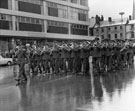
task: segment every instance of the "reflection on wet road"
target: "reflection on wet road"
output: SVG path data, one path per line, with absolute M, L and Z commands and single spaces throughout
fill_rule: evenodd
M 94 77 L 91 82 L 91 77 L 78 77 L 72 76 L 64 77 L 51 77 L 53 78 L 57 78 L 57 80 L 52 78 L 50 82 L 49 81 L 50 77 L 42 77 L 31 79 L 28 80 L 27 84 L 24 84 L 20 86 L 16 87 L 14 83 L 12 84 L 0 85 L 0 111 L 134 111 L 135 109 L 135 69 L 131 68 L 127 69 L 120 72 L 107 74 L 107 76 L 103 77 Z M 6 73 L 5 75 L 9 73 L 11 69 L 8 69 L 7 72 L 2 71 L 0 71 L 0 75 L 1 73 Z M 12 77 L 14 74 L 13 72 L 13 75 L 11 74 Z

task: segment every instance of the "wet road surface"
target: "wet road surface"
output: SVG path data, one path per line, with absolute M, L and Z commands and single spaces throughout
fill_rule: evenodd
M 135 68 L 124 69 L 124 70 L 114 73 L 108 73 L 107 76 L 101 77 L 96 77 L 90 76 L 92 77 L 78 77 L 69 75 L 67 76 L 61 76 L 59 75 L 55 76 L 37 77 L 33 79 L 29 78 L 27 84 L 23 84 L 19 86 L 16 86 L 16 82 L 14 80 L 14 75 L 15 77 L 18 71 L 15 67 L 0 67 L 0 111 L 135 111 Z

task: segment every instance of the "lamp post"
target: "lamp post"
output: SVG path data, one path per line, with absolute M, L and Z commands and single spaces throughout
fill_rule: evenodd
M 121 26 L 124 26 L 122 24 L 123 23 L 123 16 L 125 14 L 124 12 L 120 12 L 119 15 L 121 15 Z M 125 25 L 125 33 L 126 33 L 126 25 Z M 127 37 L 124 37 L 124 39 Z M 126 35 L 125 35 L 126 36 Z
M 120 12 L 119 15 L 121 15 L 121 22 L 123 22 L 123 16 L 125 13 L 124 12 Z

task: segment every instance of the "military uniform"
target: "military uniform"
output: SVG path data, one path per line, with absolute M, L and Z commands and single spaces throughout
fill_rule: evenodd
M 16 52 L 17 60 L 18 66 L 19 64 L 19 74 L 17 79 L 20 80 L 18 81 L 25 79 L 23 80 L 27 80 L 27 77 L 25 73 L 25 65 L 29 60 L 28 55 L 27 57 L 26 48 L 25 50 L 24 46 L 20 46 L 19 50 Z
M 99 75 L 100 73 L 100 57 L 101 59 L 100 48 L 98 47 L 94 47 L 93 50 L 93 67 L 94 75 Z
M 59 50 L 55 50 L 57 49 L 53 50 L 52 55 L 52 61 L 53 73 L 58 73 L 59 71 L 59 63 L 58 65 L 59 59 Z

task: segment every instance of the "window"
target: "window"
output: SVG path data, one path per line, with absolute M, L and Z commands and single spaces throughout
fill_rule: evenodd
M 68 34 L 68 23 L 61 22 L 55 21 L 47 21 L 48 26 L 47 31 L 49 33 L 55 33 L 64 34 Z
M 114 29 L 117 30 L 117 26 L 115 26 Z
M 1 15 L 1 20 L 6 20 L 6 15 L 2 14 Z
M 123 35 L 121 32 L 120 35 L 121 39 Z
M 134 38 L 134 32 L 131 32 L 131 38 Z
M 19 11 L 28 12 L 32 13 L 41 14 L 43 10 L 42 7 L 43 9 L 43 2 L 40 0 L 18 0 L 18 9 Z
M 28 22 L 30 22 L 30 18 L 27 17 L 26 20 L 26 22 L 30 23 Z
M 80 0 L 80 5 L 82 5 L 87 6 L 88 2 L 88 0 Z
M 71 34 L 76 35 L 83 35 L 87 36 L 88 34 L 88 26 L 84 25 L 76 24 L 71 24 Z
M 79 0 L 71 0 L 71 3 L 76 3 L 77 5 L 78 1 Z
M 0 0 L 0 8 L 8 9 L 8 0 Z
M 110 27 L 109 26 L 108 31 L 110 31 Z
M 100 30 L 97 28 L 96 31 L 97 32 Z
M 131 25 L 131 30 L 134 30 L 134 24 Z
M 35 18 L 31 18 L 31 23 L 33 23 L 34 24 L 36 20 Z
M 122 26 L 120 26 L 120 29 L 122 29 Z
M 108 38 L 111 39 L 111 34 L 108 34 Z
M 75 20 L 86 21 L 87 21 L 88 17 L 88 11 L 86 10 L 79 9 L 71 7 L 70 9 L 71 15 L 71 19 Z
M 117 39 L 117 34 L 115 34 L 115 39 Z
M 68 18 L 68 7 L 63 5 L 58 4 L 50 2 L 47 2 L 48 14 L 50 16 L 52 16 L 64 18 Z
M 25 17 L 21 17 L 21 21 L 24 22 L 25 22 L 26 18 Z
M 9 15 L 4 14 L 0 14 L 0 20 L 12 21 L 12 17 Z
M 11 30 L 12 30 L 12 16 L 4 14 L 0 14 L 0 29 Z
M 47 21 L 49 27 L 50 26 L 54 26 L 63 27 L 67 27 L 68 29 L 68 23 L 61 22 L 55 21 Z
M 104 32 L 104 28 L 102 28 L 101 31 Z
M 43 24 L 43 20 L 34 18 L 24 17 L 16 17 L 17 22 L 29 23 L 34 24 Z
M 44 26 L 43 28 L 44 24 L 43 25 L 44 21 L 40 19 L 25 17 L 16 17 L 17 22 L 16 20 L 17 24 L 17 30 L 24 31 L 30 31 L 39 32 L 43 32 Z

